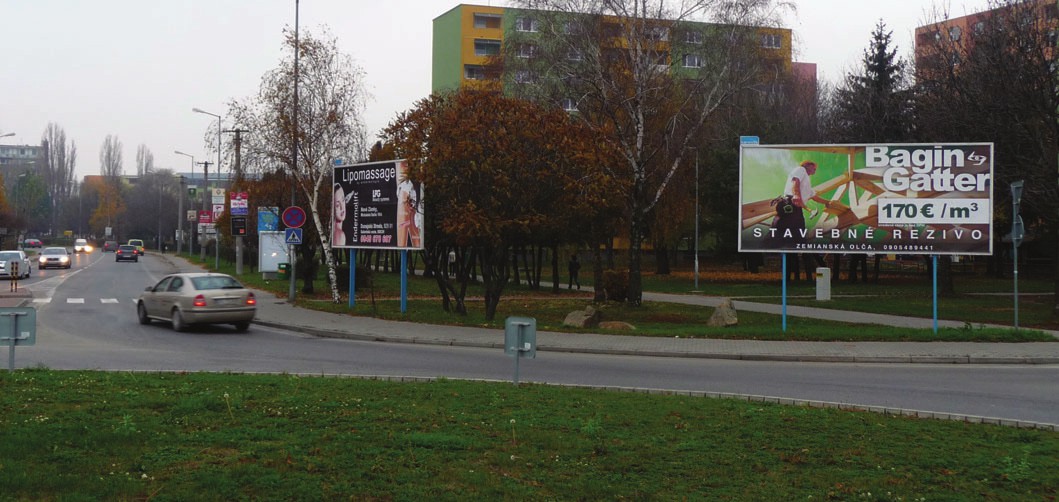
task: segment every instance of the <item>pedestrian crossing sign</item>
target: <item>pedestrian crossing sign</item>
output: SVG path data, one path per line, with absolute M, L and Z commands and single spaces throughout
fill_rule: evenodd
M 289 245 L 298 245 L 302 244 L 302 228 L 286 228 L 285 231 L 285 243 Z

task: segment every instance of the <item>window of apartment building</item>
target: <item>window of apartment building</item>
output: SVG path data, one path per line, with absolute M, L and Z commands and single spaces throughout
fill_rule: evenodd
M 484 29 L 485 28 L 492 29 L 499 29 L 501 26 L 501 16 L 495 14 L 473 13 L 474 28 Z
M 568 35 L 580 34 L 581 30 L 580 25 L 574 21 L 565 21 L 562 25 L 562 33 Z
M 686 68 L 701 68 L 703 62 L 701 56 L 697 54 L 686 54 L 683 58 L 683 66 Z
M 468 80 L 485 80 L 485 74 L 484 67 L 477 65 L 465 65 L 464 70 L 464 78 Z
M 703 44 L 703 33 L 695 30 L 690 30 L 685 33 L 685 42 L 692 44 Z
M 515 82 L 521 84 L 525 84 L 532 83 L 536 81 L 536 76 L 532 71 L 528 70 L 519 70 L 515 72 Z
M 563 98 L 561 104 L 564 111 L 570 112 L 574 112 L 578 111 L 577 105 L 577 101 L 573 98 Z
M 525 32 L 537 32 L 538 28 L 537 21 L 530 17 L 517 17 L 515 23 L 515 27 L 516 31 Z
M 478 56 L 494 56 L 500 53 L 501 42 L 499 40 L 483 39 L 475 39 L 474 43 L 475 55 Z
M 974 24 L 973 28 L 974 32 L 976 35 L 980 35 L 984 33 L 986 28 L 985 23 L 984 21 L 979 21 Z
M 955 41 L 959 41 L 962 35 L 962 31 L 960 27 L 954 26 L 949 29 L 949 36 L 950 40 Z
M 770 49 L 778 49 L 782 48 L 782 37 L 778 34 L 763 34 L 762 37 L 762 47 Z
M 668 41 L 669 37 L 669 30 L 667 27 L 659 26 L 654 26 L 652 27 L 648 27 L 645 32 L 645 38 L 648 40 L 664 41 Z
M 534 44 L 520 44 L 518 47 L 518 57 L 527 59 L 531 58 L 535 58 L 537 55 L 537 46 Z

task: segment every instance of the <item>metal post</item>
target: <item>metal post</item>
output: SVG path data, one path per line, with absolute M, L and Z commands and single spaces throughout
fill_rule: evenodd
M 408 250 L 405 249 L 401 251 L 401 298 L 400 304 L 402 313 L 406 313 L 407 309 L 408 278 Z
M 299 70 L 299 0 L 295 0 L 296 9 L 295 26 L 294 65 L 293 106 L 292 122 L 293 124 L 293 144 L 291 172 L 292 180 L 296 179 L 298 152 L 298 92 Z M 295 285 L 295 278 L 296 274 L 294 246 L 290 244 L 289 249 L 289 258 L 291 268 L 288 301 L 293 304 L 296 298 Z M 295 183 L 292 183 L 291 190 L 291 206 L 295 206 Z
M 182 251 L 182 244 L 184 235 L 182 222 L 185 218 L 183 201 L 186 196 L 185 180 L 183 176 L 180 176 L 180 191 L 178 199 L 178 236 L 176 246 L 176 254 L 179 256 Z
M 937 255 L 932 255 L 933 286 L 933 330 L 935 334 L 938 332 L 938 279 L 937 281 L 938 273 L 938 264 Z
M 695 250 L 694 259 L 694 287 L 695 291 L 699 291 L 699 205 L 699 160 L 696 149 L 695 166 L 695 227 L 694 246 Z
M 787 253 L 782 253 L 782 280 L 781 293 L 782 313 L 781 317 L 782 331 L 786 333 L 787 327 Z

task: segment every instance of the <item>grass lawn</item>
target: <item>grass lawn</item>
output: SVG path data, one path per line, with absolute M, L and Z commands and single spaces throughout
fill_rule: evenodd
M 314 283 L 314 294 L 303 294 L 301 281 L 297 282 L 297 303 L 304 307 L 354 315 L 424 323 L 503 328 L 505 318 L 512 315 L 536 317 L 540 331 L 582 332 L 733 339 L 829 341 L 957 341 L 994 342 L 1059 341 L 1055 337 L 1032 328 L 1059 329 L 1050 323 L 1052 295 L 1044 293 L 1051 284 L 1037 277 L 1020 286 L 1020 313 L 1020 330 L 984 327 L 980 324 L 1013 325 L 1013 305 L 1010 283 L 987 277 L 965 274 L 957 276 L 957 291 L 992 294 L 966 294 L 939 300 L 939 318 L 964 321 L 964 328 L 917 329 L 832 322 L 788 316 L 787 331 L 783 331 L 780 316 L 739 311 L 739 326 L 727 328 L 711 328 L 705 325 L 714 309 L 648 301 L 636 308 L 613 302 L 598 306 L 605 320 L 625 321 L 638 328 L 633 333 L 599 329 L 581 330 L 561 325 L 567 314 L 592 304 L 592 288 L 584 283 L 580 291 L 561 288 L 555 294 L 549 286 L 536 291 L 523 284 L 512 284 L 504 291 L 496 317 L 491 321 L 485 319 L 481 284 L 471 283 L 468 292 L 468 315 L 464 317 L 443 311 L 435 279 L 411 275 L 408 280 L 409 298 L 407 312 L 401 313 L 399 273 L 374 272 L 372 288 L 358 289 L 354 309 L 348 308 L 348 292 L 343 291 L 342 303 L 332 304 L 325 270 Z M 833 282 L 833 301 L 816 302 L 814 285 L 803 282 L 789 284 L 787 304 L 932 318 L 932 282 L 921 274 L 887 272 L 880 276 L 880 284 Z M 644 291 L 731 297 L 765 303 L 781 303 L 780 273 L 751 274 L 731 266 L 717 266 L 700 276 L 700 292 L 691 292 L 694 282 L 691 272 L 679 271 L 668 275 L 644 274 Z M 238 278 L 251 287 L 267 290 L 286 297 L 289 286 L 288 281 L 264 281 L 259 273 L 245 272 Z M 234 275 L 234 265 L 222 262 L 220 271 Z M 550 271 L 544 271 L 544 280 L 550 279 Z
M 477 500 L 726 499 L 737 500 L 1054 500 L 1059 486 L 1059 434 L 1047 431 L 700 397 L 623 393 L 547 386 L 447 381 L 408 383 L 282 375 L 148 374 L 24 370 L 0 373 L 0 500 L 35 500 Z

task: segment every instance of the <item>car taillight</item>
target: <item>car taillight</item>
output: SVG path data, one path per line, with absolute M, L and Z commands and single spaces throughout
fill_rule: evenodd
M 205 299 L 203 295 L 199 294 L 194 298 L 193 302 L 193 306 L 198 307 L 204 307 L 207 305 Z
M 252 292 L 248 292 L 248 294 L 246 302 L 247 305 L 256 305 L 256 299 L 253 293 Z

